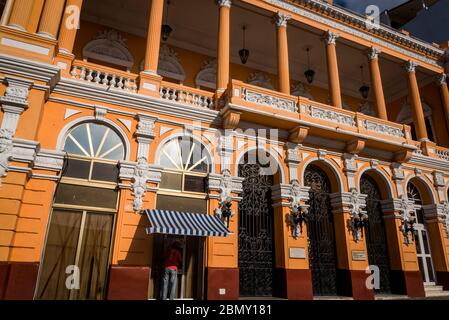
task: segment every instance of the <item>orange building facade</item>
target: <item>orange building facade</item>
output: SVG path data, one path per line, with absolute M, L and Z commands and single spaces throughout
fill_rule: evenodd
M 162 253 L 174 238 L 183 242 L 183 262 L 178 273 L 177 298 L 214 300 L 269 296 L 298 300 L 324 296 L 347 296 L 356 299 L 373 299 L 382 293 L 423 297 L 435 288 L 449 290 L 449 97 L 447 82 L 448 46 L 426 43 L 404 32 L 377 24 L 325 1 L 250 0 L 136 1 L 126 6 L 124 1 L 42 0 L 6 0 L 0 23 L 0 299 L 160 299 Z M 190 227 L 176 220 L 173 230 L 152 232 L 146 209 L 201 213 L 213 216 L 228 202 L 235 213 L 229 220 L 227 237 L 178 236 L 172 231 Z M 381 282 L 373 288 L 367 285 L 372 271 Z M 248 50 L 247 63 L 242 49 Z

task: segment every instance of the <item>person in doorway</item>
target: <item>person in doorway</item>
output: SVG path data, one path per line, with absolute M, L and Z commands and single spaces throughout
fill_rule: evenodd
M 175 292 L 177 281 L 177 274 L 179 265 L 182 263 L 182 247 L 180 241 L 174 241 L 162 257 L 163 261 L 163 275 L 162 300 L 167 300 L 168 289 L 170 288 L 170 300 L 174 299 Z

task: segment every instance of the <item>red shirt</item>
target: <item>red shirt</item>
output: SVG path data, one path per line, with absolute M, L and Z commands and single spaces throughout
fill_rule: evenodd
M 172 269 L 176 271 L 178 270 L 178 266 L 182 261 L 182 257 L 179 251 L 175 249 L 171 248 L 165 253 L 163 257 L 164 261 L 163 263 L 163 267 L 166 268 Z

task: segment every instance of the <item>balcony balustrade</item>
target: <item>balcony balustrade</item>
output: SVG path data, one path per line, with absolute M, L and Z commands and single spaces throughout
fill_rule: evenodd
M 215 107 L 214 93 L 193 88 L 164 81 L 162 81 L 160 88 L 160 98 L 187 105 L 196 107 L 212 109 L 214 111 Z
M 136 93 L 138 88 L 138 83 L 137 81 L 138 75 L 132 73 L 119 70 L 79 60 L 74 60 L 70 74 L 73 80 L 75 79 L 110 88 L 120 90 Z

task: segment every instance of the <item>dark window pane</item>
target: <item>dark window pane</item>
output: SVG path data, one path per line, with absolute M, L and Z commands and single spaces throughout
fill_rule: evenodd
M 185 191 L 198 192 L 204 193 L 205 191 L 205 185 L 206 185 L 205 181 L 205 177 L 204 177 L 185 175 L 184 188 Z
M 430 282 L 434 282 L 435 281 L 433 267 L 432 262 L 430 257 L 427 257 L 426 259 L 427 267 L 429 275 L 429 280 Z
M 422 209 L 418 209 L 420 210 L 416 210 L 417 218 L 417 222 L 421 224 L 424 224 L 424 214 Z
M 157 195 L 157 203 L 156 208 L 162 210 L 172 210 L 184 212 L 203 213 L 207 213 L 207 201 L 204 199 L 196 199 L 181 197 L 172 196 L 164 195 Z
M 105 181 L 116 182 L 118 178 L 118 173 L 119 173 L 117 165 L 104 163 L 94 162 L 93 167 L 91 179 L 94 180 Z
M 87 180 L 89 176 L 90 166 L 90 161 L 77 160 L 68 158 L 70 159 L 67 159 L 65 171 L 64 170 L 63 176 L 75 178 L 85 179 Z
M 106 283 L 112 230 L 113 224 L 113 214 L 92 213 L 88 212 L 86 219 L 78 265 L 82 271 L 80 275 L 80 289 L 75 291 L 74 299 L 80 299 L 99 300 L 104 299 L 104 295 L 106 287 Z
M 426 118 L 425 121 L 426 128 L 428 136 L 428 138 L 429 140 L 434 142 L 435 140 L 432 128 L 430 121 L 430 119 L 428 118 Z
M 429 243 L 427 237 L 427 233 L 426 231 L 422 231 L 423 242 L 424 248 L 424 253 L 429 254 L 430 254 Z
M 425 273 L 423 261 L 425 259 L 421 257 L 418 257 L 418 261 L 419 267 L 420 270 L 424 281 L 425 281 Z
M 55 203 L 62 204 L 84 206 L 116 209 L 118 191 L 114 190 L 74 185 L 64 184 L 60 184 L 58 187 L 55 198 Z
M 419 231 L 415 231 L 415 242 L 416 246 L 417 254 L 421 254 L 422 253 L 420 239 L 419 235 Z
M 182 175 L 180 174 L 170 173 L 164 172 L 162 175 L 161 179 L 160 188 L 167 189 L 177 190 L 181 191 L 182 187 Z

